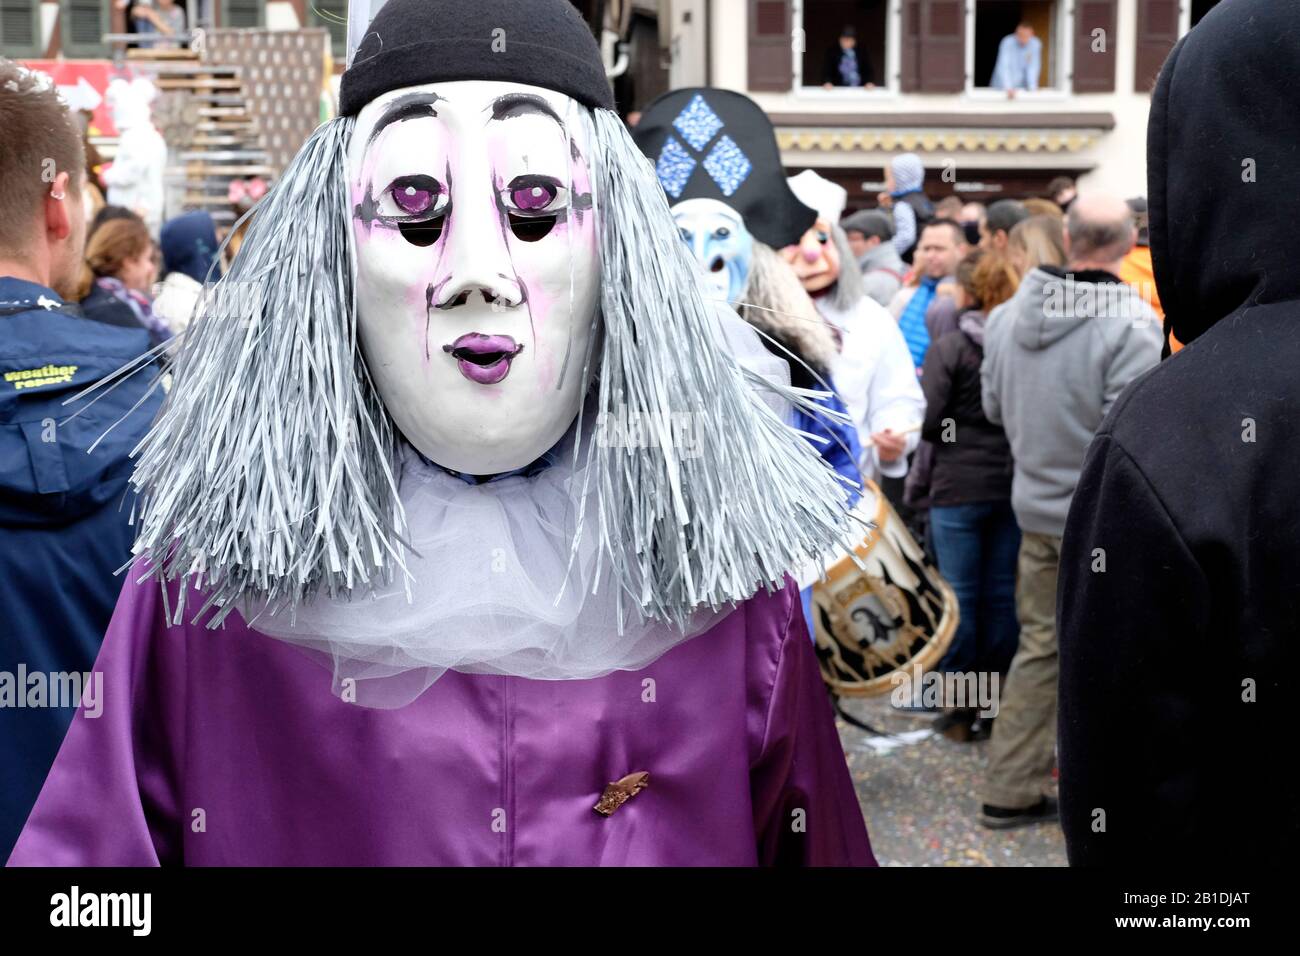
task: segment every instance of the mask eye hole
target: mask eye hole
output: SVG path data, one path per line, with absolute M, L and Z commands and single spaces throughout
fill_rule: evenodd
M 511 231 L 519 240 L 527 242 L 535 242 L 545 237 L 556 224 L 557 219 L 555 215 L 536 217 L 524 217 L 510 214 L 509 219 Z
M 403 237 L 409 242 L 414 245 L 423 247 L 431 245 L 439 239 L 443 230 L 445 217 L 441 215 L 432 220 L 420 222 L 398 222 L 398 228 Z

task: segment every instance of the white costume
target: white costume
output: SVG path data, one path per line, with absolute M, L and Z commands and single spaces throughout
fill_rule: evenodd
M 133 210 L 143 217 L 152 235 L 157 236 L 163 219 L 164 193 L 164 172 L 167 160 L 167 145 L 152 121 L 150 104 L 156 93 L 155 87 L 146 79 L 129 80 L 114 79 L 109 85 L 107 96 L 120 137 L 117 152 L 112 164 L 102 175 L 107 188 L 106 202 Z
M 881 462 L 875 449 L 869 445 L 871 434 L 887 429 L 900 433 L 924 420 L 926 404 L 907 346 L 897 323 L 885 308 L 866 296 L 849 312 L 837 312 L 827 297 L 815 300 L 819 313 L 839 330 L 842 336 L 842 349 L 832 371 L 834 380 L 851 416 L 865 453 L 859 467 L 867 474 L 901 478 L 907 474 L 907 459 L 919 444 L 919 431 L 909 432 L 904 455 L 892 462 Z
M 924 420 L 926 404 L 911 356 L 896 319 L 884 307 L 863 294 L 848 308 L 837 305 L 845 296 L 826 293 L 814 297 L 819 314 L 838 329 L 843 339 L 840 353 L 831 370 L 836 388 L 848 408 L 864 452 L 859 466 L 866 476 L 904 477 L 908 468 L 907 459 L 920 442 L 919 429 L 907 433 L 905 453 L 893 462 L 881 462 L 870 436 L 887 428 L 897 433 L 913 429 Z M 819 227 L 824 224 L 829 234 L 841 218 L 847 199 L 847 190 L 808 169 L 788 181 L 801 202 L 817 210 Z M 841 259 L 840 267 L 854 268 L 853 258 Z

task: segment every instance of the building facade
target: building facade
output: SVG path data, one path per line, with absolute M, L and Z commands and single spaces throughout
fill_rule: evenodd
M 1177 39 L 1200 20 L 1219 0 L 669 0 L 660 4 L 671 85 L 712 85 L 746 92 L 772 115 L 787 166 L 814 169 L 849 189 L 851 209 L 872 204 L 883 185 L 883 165 L 900 151 L 917 151 L 927 164 L 927 191 L 935 198 L 951 194 L 982 201 L 1042 194 L 1051 178 L 1069 174 L 1083 185 L 1128 196 L 1145 195 L 1146 126 L 1154 77 Z M 990 86 L 999 43 L 1022 22 L 1031 25 L 1042 49 L 1037 91 L 1019 90 L 1013 98 Z M 827 61 L 838 53 L 838 37 L 846 25 L 854 28 L 866 86 L 825 88 Z M 702 34 L 706 42 L 686 41 L 687 34 Z
M 602 38 L 620 107 L 625 114 L 638 110 L 666 88 L 709 84 L 748 93 L 768 111 L 776 124 L 784 158 L 791 168 L 813 168 L 849 189 L 851 208 L 874 204 L 885 162 L 901 151 L 919 152 L 927 165 L 927 189 L 935 198 L 950 194 L 981 201 L 1038 194 L 1058 175 L 1077 177 L 1083 185 L 1129 196 L 1144 194 L 1146 122 L 1153 79 L 1173 44 L 1220 0 L 574 0 Z M 105 59 L 113 53 L 104 36 L 126 32 L 126 0 L 0 0 L 0 54 L 17 57 Z M 181 0 L 192 26 L 286 29 L 315 26 L 330 30 L 336 72 L 343 67 L 347 0 Z M 1031 25 L 1042 50 L 1036 91 L 1021 90 L 1012 98 L 990 86 L 999 43 L 1021 23 Z M 828 65 L 844 27 L 853 27 L 867 86 L 825 88 Z

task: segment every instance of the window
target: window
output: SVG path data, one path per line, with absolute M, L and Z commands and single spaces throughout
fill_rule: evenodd
M 39 0 L 0 0 L 0 54 L 10 57 L 39 57 L 42 53 L 40 38 Z
M 72 58 L 97 58 L 107 56 L 107 48 L 102 41 L 103 35 L 110 32 L 109 3 L 98 0 L 60 0 L 60 30 L 62 50 L 65 56 Z
M 968 9 L 968 74 L 970 89 L 1005 89 L 1008 82 L 1018 90 L 1061 90 L 1068 87 L 1069 70 L 1066 62 L 1070 39 L 1069 8 L 1060 0 L 977 0 Z M 1004 64 L 1004 74 L 995 75 L 1004 39 L 1014 35 L 1018 38 L 1004 48 L 1011 58 Z M 1038 51 L 1038 74 L 1032 81 L 1024 75 L 1025 64 L 1030 63 L 1035 47 Z
M 265 21 L 265 0 L 223 0 L 223 9 L 221 26 L 229 28 L 257 28 L 263 26 Z
M 342 62 L 346 59 L 347 25 L 348 0 L 310 0 L 308 18 L 311 26 L 322 26 L 329 30 L 332 54 L 335 61 Z
M 858 92 L 867 87 L 888 89 L 891 85 L 889 34 L 894 19 L 893 0 L 802 0 L 796 7 L 797 24 L 802 28 L 803 53 L 796 58 L 799 69 L 797 84 L 806 88 L 825 87 L 847 91 L 848 81 L 856 74 Z M 854 35 L 851 41 L 842 42 L 840 37 L 849 28 Z M 844 56 L 846 46 L 851 48 L 853 56 L 849 59 Z

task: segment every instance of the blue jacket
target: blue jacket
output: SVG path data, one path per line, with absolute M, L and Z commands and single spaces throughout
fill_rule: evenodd
M 811 415 L 795 407 L 793 426 L 800 430 L 828 440 L 828 444 L 811 443 L 821 456 L 838 474 L 859 486 L 864 482 L 856 463 L 861 457 L 861 447 L 853 424 L 843 424 L 818 416 Z M 846 413 L 845 403 L 833 393 L 829 398 L 818 400 L 819 405 L 840 413 Z M 846 486 L 846 491 L 850 492 L 846 507 L 853 507 L 861 496 L 859 488 Z
M 34 802 L 77 706 L 49 706 L 64 701 L 71 686 L 62 675 L 89 672 L 122 585 L 115 572 L 129 560 L 133 533 L 128 521 L 135 500 L 127 487 L 132 464 L 127 456 L 146 432 L 161 402 L 160 389 L 133 411 L 156 372 L 147 368 L 94 403 L 63 404 L 66 399 L 148 350 L 147 331 L 114 327 L 83 318 L 49 289 L 27 281 L 0 276 L 0 860 L 5 860 Z M 88 455 L 89 446 L 125 415 L 125 419 Z

